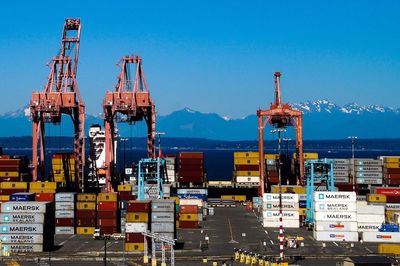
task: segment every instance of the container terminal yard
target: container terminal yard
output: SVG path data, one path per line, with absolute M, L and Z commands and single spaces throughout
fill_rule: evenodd
M 187 151 L 171 155 L 163 154 L 160 138 L 164 133 L 156 131 L 156 108 L 145 77 L 141 57 L 136 55 L 123 56 L 119 63 L 120 71 L 114 90 L 105 93 L 103 103 L 104 125 L 95 125 L 85 129 L 85 105 L 78 88 L 77 76 L 81 30 L 81 19 L 67 18 L 64 23 L 60 52 L 51 60 L 49 77 L 43 91 L 33 92 L 29 106 L 32 129 L 32 158 L 5 153 L 0 156 L 0 189 L 1 211 L 0 216 L 1 264 L 12 265 L 398 265 L 397 257 L 400 253 L 400 156 L 380 156 L 376 158 L 357 158 L 354 153 L 355 137 L 351 137 L 353 148 L 353 158 L 320 159 L 318 153 L 303 152 L 303 115 L 281 100 L 280 72 L 274 72 L 274 100 L 269 109 L 256 111 L 258 119 L 258 151 L 233 151 L 234 169 L 231 181 L 207 180 L 203 152 Z M 117 147 L 124 139 L 118 133 L 118 123 L 126 123 L 133 128 L 138 121 L 144 121 L 147 127 L 147 157 L 135 162 L 124 162 L 124 173 L 117 172 L 122 159 L 117 157 Z M 54 153 L 47 159 L 45 123 L 60 124 L 69 117 L 74 123 L 73 153 Z M 295 129 L 295 154 L 282 153 L 282 132 L 291 128 Z M 278 153 L 264 153 L 264 130 L 271 130 L 278 135 Z M 51 171 L 46 171 L 46 161 L 51 161 Z M 85 137 L 90 145 L 85 149 Z

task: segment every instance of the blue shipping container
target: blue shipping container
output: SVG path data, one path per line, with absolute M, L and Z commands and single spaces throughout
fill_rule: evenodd
M 35 199 L 35 194 L 33 193 L 25 193 L 21 192 L 23 193 L 15 193 L 10 196 L 10 201 L 34 201 Z
M 299 208 L 306 208 L 306 201 L 299 201 Z
M 208 196 L 204 194 L 177 194 L 178 198 L 183 199 L 201 199 L 205 201 L 208 199 Z

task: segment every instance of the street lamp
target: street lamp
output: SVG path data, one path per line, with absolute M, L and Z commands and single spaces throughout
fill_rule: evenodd
M 355 136 L 348 136 L 348 139 L 351 139 L 352 151 L 352 163 L 353 161 L 352 170 L 352 177 L 353 191 L 355 191 L 355 177 L 356 179 L 355 174 L 355 140 L 359 137 Z
M 161 135 L 165 135 L 167 133 L 163 132 L 157 132 L 154 134 L 158 136 L 158 149 L 159 153 L 158 157 L 161 157 Z M 154 154 L 156 154 L 156 150 L 155 149 Z

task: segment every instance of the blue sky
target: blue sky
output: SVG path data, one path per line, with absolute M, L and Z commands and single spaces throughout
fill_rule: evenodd
M 105 91 L 114 88 L 119 70 L 115 65 L 124 54 L 137 54 L 143 57 L 144 71 L 159 113 L 164 114 L 186 107 L 205 112 L 214 112 L 232 117 L 240 117 L 253 113 L 260 107 L 266 108 L 273 99 L 273 72 L 279 70 L 283 72 L 282 80 L 283 100 L 290 102 L 326 98 L 342 104 L 354 101 L 363 104 L 378 104 L 399 107 L 400 63 L 400 1 L 355 1 L 71 1 L 66 5 L 51 1 L 10 1 L 2 4 L 0 42 L 0 89 L 3 93 L 0 113 L 15 110 L 28 103 L 32 90 L 41 90 L 45 84 L 49 69 L 45 66 L 60 48 L 62 26 L 66 17 L 80 17 L 82 22 L 80 60 L 78 68 L 78 83 L 89 114 L 101 112 L 101 105 Z

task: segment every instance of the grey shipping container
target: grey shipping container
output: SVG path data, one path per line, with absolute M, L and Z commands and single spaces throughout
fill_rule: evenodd
M 73 202 L 75 201 L 76 193 L 72 192 L 62 192 L 60 193 L 56 193 L 55 196 L 55 201 L 58 202 Z
M 174 222 L 175 220 L 175 213 L 173 212 L 154 212 L 151 217 L 153 222 Z
M 75 203 L 73 202 L 56 202 L 55 207 L 56 210 L 74 210 L 75 208 Z
M 8 212 L 19 213 L 46 213 L 46 211 L 50 211 L 51 207 L 51 203 L 47 202 L 6 202 L 1 204 L 1 212 L 4 213 Z
M 39 252 L 43 252 L 43 245 L 39 244 L 5 244 L 1 247 L 5 250 L 6 250 L 11 253 L 26 253 Z
M 55 227 L 55 234 L 74 234 L 75 232 L 75 228 L 73 227 Z
M 6 224 L 2 223 L 4 224 L 0 224 L 0 232 L 3 233 L 7 233 L 14 234 L 12 233 L 18 234 L 16 233 L 33 234 L 43 234 L 43 224 Z
M 0 238 L 2 243 L 5 244 L 11 243 L 30 244 L 42 244 L 43 242 L 43 235 L 39 234 L 0 234 Z
M 37 224 L 44 223 L 44 216 L 46 216 L 42 213 L 0 213 L 0 222 L 3 223 L 32 223 Z
M 151 226 L 151 231 L 155 233 L 161 232 L 165 232 L 174 233 L 175 231 L 175 223 L 158 222 L 156 223 L 152 223 Z
M 73 218 L 75 217 L 75 213 L 74 210 L 56 210 L 55 213 L 55 218 Z

